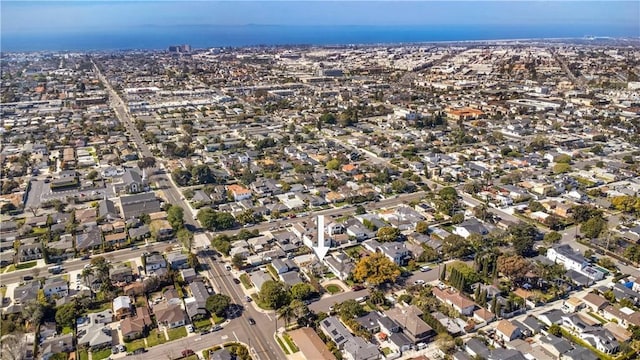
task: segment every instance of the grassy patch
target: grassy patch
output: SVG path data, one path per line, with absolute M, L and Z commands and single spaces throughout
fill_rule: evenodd
M 182 359 L 183 360 L 197 360 L 199 359 L 198 356 L 194 354 Z
M 279 336 L 276 335 L 276 339 L 279 345 L 286 355 L 289 355 L 290 353 L 288 349 L 284 344 Z
M 215 324 L 219 324 L 225 321 L 225 318 L 217 316 L 218 315 L 214 314 L 213 313 L 212 318 Z
M 323 277 L 327 279 L 332 279 L 336 278 L 335 274 L 331 272 L 328 272 L 323 274 Z
M 62 334 L 71 334 L 73 333 L 73 329 L 70 327 L 66 326 L 62 328 Z
M 92 352 L 92 359 L 95 360 L 100 360 L 108 358 L 111 354 L 111 349 L 107 348 L 94 352 Z
M 385 356 L 386 356 L 392 353 L 392 350 L 388 347 L 384 347 L 386 348 L 382 348 L 382 351 Z
M 32 234 L 38 236 L 38 235 L 42 235 L 46 233 L 47 233 L 48 229 L 44 228 L 43 228 L 36 227 L 32 228 Z
M 37 264 L 36 260 L 31 262 L 22 263 L 15 265 L 15 269 L 18 270 L 22 270 L 32 268 L 36 266 Z
M 3 272 L 6 273 L 11 272 L 16 270 L 16 268 L 14 264 L 10 264 L 12 265 L 9 265 L 5 268 L 4 268 Z
M 609 321 L 607 321 L 601 317 L 592 312 L 588 312 L 589 315 L 598 321 L 603 325 L 607 323 Z
M 245 288 L 245 289 L 249 289 L 253 286 L 248 275 L 245 273 L 246 274 L 242 274 L 239 279 L 242 283 Z
M 7 289 L 6 286 L 2 286 L 4 287 L 0 287 L 0 297 L 5 297 Z
M 206 319 L 198 320 L 193 322 L 194 327 L 197 329 L 205 329 L 211 327 L 212 324 L 210 319 L 208 318 Z
M 145 346 L 144 339 L 139 339 L 128 342 L 125 342 L 125 347 L 127 351 L 128 352 L 132 352 L 138 349 L 144 348 Z
M 334 294 L 342 292 L 342 290 L 338 285 L 332 284 L 330 284 L 325 287 L 327 291 L 331 294 Z
M 111 309 L 111 302 L 110 302 L 104 301 L 106 302 L 100 302 L 95 304 L 99 306 L 98 307 L 94 309 L 87 310 L 87 313 L 94 313 L 103 311 L 109 309 Z
M 160 331 L 157 329 L 153 329 L 149 334 L 146 339 L 147 341 L 147 346 L 150 347 L 165 343 L 166 342 L 166 338 L 164 332 Z
M 86 349 L 83 349 L 78 351 L 78 356 L 79 360 L 88 360 L 89 358 L 88 353 Z
M 298 348 L 290 337 L 288 333 L 284 333 L 282 337 L 289 347 L 293 353 L 298 352 L 299 350 Z
M 270 264 L 266 266 L 267 269 L 271 275 L 275 280 L 279 280 L 278 275 L 274 267 Z
M 187 336 L 187 331 L 185 327 L 181 327 L 173 329 L 168 329 L 167 332 L 169 336 L 169 341 L 172 341 Z

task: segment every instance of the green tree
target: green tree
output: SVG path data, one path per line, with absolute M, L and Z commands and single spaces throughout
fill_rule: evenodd
M 212 314 L 214 314 L 220 317 L 223 316 L 231 303 L 231 299 L 229 296 L 222 294 L 215 294 L 208 297 L 206 301 L 206 309 Z
M 454 224 L 459 224 L 463 222 L 464 220 L 464 214 L 460 213 L 455 213 L 451 218 L 451 222 Z
M 384 283 L 391 282 L 395 282 L 401 273 L 398 265 L 391 261 L 384 255 L 380 253 L 375 253 L 360 259 L 356 265 L 353 272 L 353 277 L 356 281 L 363 282 L 363 281 L 373 286 L 378 286 Z
M 235 254 L 232 258 L 232 265 L 237 269 L 242 269 L 244 266 L 244 258 L 239 254 Z
M 452 187 L 443 187 L 438 193 L 440 199 L 447 201 L 457 201 L 458 199 L 458 195 L 456 190 Z
M 356 208 L 355 213 L 357 215 L 361 215 L 366 213 L 366 210 L 364 206 L 360 205 L 359 204 Z
M 593 217 L 588 220 L 580 226 L 580 232 L 584 234 L 587 238 L 596 238 L 600 235 L 602 231 L 606 229 L 607 225 L 607 221 L 599 217 Z
M 394 241 L 398 238 L 400 234 L 400 230 L 394 227 L 388 226 L 387 226 L 380 228 L 377 232 L 377 237 L 379 241 L 383 242 L 387 242 Z
M 259 294 L 261 300 L 264 305 L 268 308 L 277 310 L 289 303 L 289 296 L 282 283 L 277 281 L 269 280 L 264 283 L 261 288 Z
M 194 237 L 192 232 L 185 228 L 182 228 L 177 231 L 176 236 L 178 240 L 182 245 L 183 247 L 189 251 L 191 251 L 193 244 Z
M 536 228 L 532 224 L 521 222 L 509 228 L 509 233 L 511 236 L 511 241 L 513 245 L 515 252 L 519 255 L 526 256 L 532 253 L 533 249 L 533 245 L 538 232 Z
M 548 332 L 551 334 L 555 336 L 560 337 L 562 336 L 562 332 L 561 327 L 557 324 L 553 324 L 549 327 Z
M 571 167 L 569 164 L 565 163 L 558 163 L 553 166 L 553 172 L 556 174 L 560 174 L 567 173 L 571 171 Z
M 76 303 L 73 302 L 62 305 L 56 309 L 55 318 L 57 325 L 61 328 L 68 327 L 73 328 L 77 315 L 76 311 L 75 304 Z
M 167 212 L 167 220 L 175 231 L 184 227 L 184 212 L 183 208 L 177 205 L 171 205 Z
M 328 161 L 327 161 L 326 165 L 327 169 L 332 170 L 336 170 L 340 168 L 341 163 L 339 159 L 338 159 L 335 158 Z
M 441 249 L 444 255 L 450 258 L 458 258 L 470 255 L 473 251 L 470 244 L 466 239 L 459 235 L 451 234 L 443 240 Z
M 427 234 L 429 228 L 428 227 L 428 223 L 424 221 L 420 221 L 416 223 L 415 231 L 421 234 Z
M 569 164 L 570 164 L 572 159 L 571 156 L 570 156 L 566 154 L 559 154 L 555 160 L 556 163 Z
M 315 294 L 315 290 L 310 284 L 306 283 L 300 283 L 293 285 L 290 289 L 291 298 L 298 300 L 306 300 L 310 298 Z
M 337 308 L 337 312 L 342 320 L 346 321 L 349 319 L 353 319 L 357 317 L 363 316 L 366 312 L 363 306 L 354 300 L 350 299 L 341 303 Z
M 544 243 L 548 245 L 554 244 L 560 241 L 562 237 L 563 236 L 559 233 L 555 231 L 551 231 L 544 235 Z

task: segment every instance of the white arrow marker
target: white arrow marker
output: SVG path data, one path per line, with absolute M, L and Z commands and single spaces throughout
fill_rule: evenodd
M 325 256 L 329 250 L 329 247 L 325 245 L 324 236 L 324 216 L 320 214 L 317 218 L 317 237 L 318 241 L 317 246 L 312 247 L 314 252 L 319 260 L 322 261 Z

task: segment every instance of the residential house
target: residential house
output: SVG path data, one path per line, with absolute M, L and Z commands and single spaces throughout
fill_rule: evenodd
M 503 319 L 498 322 L 496 326 L 496 335 L 500 337 L 504 342 L 508 342 L 521 337 L 522 333 L 520 328 L 509 321 Z
M 49 298 L 53 296 L 58 297 L 63 297 L 68 296 L 69 292 L 68 284 L 66 280 L 61 277 L 57 277 L 53 278 L 48 278 L 45 282 L 43 289 L 45 296 Z
M 459 292 L 455 291 L 447 290 L 442 290 L 438 288 L 433 288 L 433 293 L 436 298 L 440 301 L 452 307 L 461 314 L 466 316 L 470 316 L 472 315 L 476 305 L 474 302 L 463 296 Z
M 204 284 L 200 281 L 196 281 L 189 284 L 189 288 L 191 293 L 191 297 L 184 299 L 185 304 L 187 313 L 192 320 L 199 319 L 206 317 L 208 313 L 206 309 L 206 301 L 209 295 Z
M 131 298 L 127 296 L 119 296 L 114 298 L 112 304 L 113 308 L 113 312 L 117 320 L 125 318 L 131 314 L 132 308 Z
M 40 288 L 40 281 L 34 280 L 23 284 L 25 285 L 20 285 L 14 288 L 13 295 L 13 299 L 16 304 L 24 304 L 33 299 L 37 299 Z
M 265 273 L 261 271 L 253 271 L 255 272 L 251 272 L 249 276 L 251 281 L 258 291 L 260 290 L 262 286 L 265 282 L 273 280 L 270 275 Z
M 78 345 L 82 346 L 86 346 L 94 350 L 111 346 L 112 342 L 112 330 L 107 324 L 113 321 L 112 310 L 106 310 L 98 313 L 90 313 L 86 318 L 82 318 L 81 321 L 78 321 L 77 330 Z
M 252 195 L 251 191 L 243 186 L 236 184 L 231 184 L 226 187 L 235 201 L 239 201 L 247 199 L 250 199 Z
M 145 269 L 148 275 L 154 274 L 162 269 L 167 269 L 167 263 L 163 256 L 159 254 L 153 254 L 146 257 L 146 262 Z
M 353 270 L 355 266 L 352 260 L 349 256 L 342 252 L 336 252 L 324 257 L 323 262 L 327 267 L 335 276 L 341 280 L 347 279 Z
M 188 268 L 189 266 L 188 260 L 188 256 L 185 254 L 180 253 L 182 252 L 173 252 L 167 254 L 167 260 L 169 263 L 171 268 L 175 270 Z
M 298 347 L 304 358 L 318 360 L 337 360 L 334 354 L 330 351 L 322 340 L 314 330 L 310 328 L 302 328 L 288 332 L 294 342 Z
M 363 241 L 363 246 L 368 250 L 375 253 L 379 252 L 383 254 L 390 260 L 400 266 L 404 266 L 410 258 L 410 252 L 405 243 L 396 241 L 391 242 L 387 242 L 381 243 L 374 239 Z
M 144 306 L 145 307 L 136 307 L 135 315 L 126 318 L 120 322 L 120 326 L 122 335 L 125 341 L 130 341 L 134 339 L 142 337 L 146 334 L 149 329 L 153 324 L 148 307 Z
M 563 338 L 548 334 L 548 335 L 540 337 L 540 342 L 541 346 L 555 357 L 560 358 L 573 349 L 573 347 L 570 342 Z
M 613 354 L 619 351 L 619 345 L 618 341 L 615 337 L 609 330 L 600 328 L 593 328 L 583 332 L 579 336 L 580 338 L 598 350 L 606 354 Z
M 59 335 L 48 339 L 44 339 L 39 345 L 40 357 L 43 360 L 48 360 L 52 358 L 55 354 L 64 353 L 68 354 L 75 351 L 74 340 L 74 334 L 66 334 L 64 335 Z
M 385 315 L 402 327 L 402 332 L 415 344 L 423 342 L 424 343 L 428 342 L 431 338 L 435 336 L 435 332 L 422 318 L 423 313 L 419 308 L 414 305 L 401 307 L 395 307 L 389 310 L 385 311 Z
M 591 292 L 586 294 L 582 299 L 585 305 L 592 311 L 596 313 L 601 313 L 610 303 L 603 297 L 595 293 Z
M 487 235 L 489 233 L 489 229 L 476 218 L 472 218 L 466 220 L 461 223 L 454 226 L 453 233 L 461 236 L 466 239 L 472 234 L 477 234 L 483 236 Z
M 22 244 L 19 246 L 17 255 L 18 257 L 18 262 L 26 262 L 35 260 L 42 259 L 43 255 L 41 243 L 33 243 L 31 244 Z
M 97 249 L 102 246 L 102 232 L 99 226 L 93 226 L 92 227 L 86 228 L 84 232 L 80 234 L 76 235 L 76 249 L 81 252 L 86 251 Z
M 133 273 L 131 267 L 125 264 L 121 264 L 114 267 L 109 270 L 109 277 L 112 282 L 117 283 L 129 283 L 133 281 Z
M 188 321 L 187 315 L 181 306 L 179 302 L 165 301 L 153 306 L 153 311 L 156 317 L 157 322 L 169 328 L 175 328 L 186 325 Z
M 105 246 L 112 248 L 119 248 L 123 246 L 127 243 L 127 234 L 125 233 L 112 233 L 114 234 L 109 234 L 104 236 L 104 240 Z

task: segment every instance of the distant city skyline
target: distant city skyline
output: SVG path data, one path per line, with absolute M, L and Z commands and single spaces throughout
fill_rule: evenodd
M 390 26 L 399 25 L 564 25 L 568 24 L 601 26 L 605 25 L 628 26 L 640 30 L 640 2 L 636 1 L 453 1 L 236 1 L 197 1 L 189 2 L 167 1 L 115 1 L 111 2 L 83 1 L 64 2 L 60 1 L 2 1 L 2 32 L 8 34 L 27 34 L 41 32 L 59 32 L 96 31 L 123 28 L 207 25 L 338 25 Z

